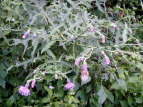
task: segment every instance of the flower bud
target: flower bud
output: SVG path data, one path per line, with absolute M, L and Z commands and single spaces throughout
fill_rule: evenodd
M 75 60 L 74 64 L 77 65 L 79 64 L 80 60 L 80 58 L 79 58 L 75 59 Z
M 36 37 L 36 34 L 35 31 L 33 36 Z
M 30 32 L 30 30 L 26 30 L 28 31 L 24 33 L 22 37 L 23 38 L 25 39 Z
M 33 79 L 31 84 L 31 88 L 34 88 L 36 81 L 37 80 Z
M 94 27 L 92 25 L 89 29 L 90 32 L 94 32 Z
M 104 43 L 105 43 L 105 36 L 102 36 L 101 38 L 101 42 Z
M 85 60 L 82 66 L 82 71 L 87 71 L 87 62 L 86 64 Z
M 54 89 L 54 87 L 53 86 L 49 86 L 50 89 Z
M 128 29 L 130 34 L 132 34 L 132 30 L 130 29 Z
M 105 64 L 108 65 L 110 64 L 110 60 L 106 55 L 105 57 Z
M 84 61 L 85 58 L 83 57 L 82 57 L 75 59 L 75 60 L 74 64 L 77 65 L 81 62 L 79 61 Z
M 103 50 L 101 50 L 101 53 L 104 57 L 105 55 L 105 54 Z
M 81 75 L 80 77 L 83 82 L 87 81 L 89 75 L 88 71 L 83 71 L 82 70 Z

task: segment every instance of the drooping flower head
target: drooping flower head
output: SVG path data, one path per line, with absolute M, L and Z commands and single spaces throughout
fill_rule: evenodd
M 18 93 L 23 96 L 27 96 L 30 95 L 30 90 L 28 89 L 29 85 L 29 84 L 24 85 L 26 86 L 19 86 L 18 89 Z
M 26 30 L 28 31 L 24 33 L 22 37 L 23 38 L 25 39 L 30 32 L 30 30 Z
M 33 74 L 36 74 L 37 70 L 35 70 L 34 69 Z
M 74 64 L 77 65 L 82 61 L 84 61 L 85 58 L 84 57 L 80 57 L 76 59 L 75 60 Z
M 105 54 L 103 50 L 101 50 L 101 53 L 104 57 L 105 55 Z
M 33 36 L 36 37 L 36 34 L 35 31 Z
M 109 57 L 105 56 L 105 64 L 108 65 L 110 64 L 110 60 Z
M 81 71 L 87 71 L 87 65 L 86 61 L 84 61 L 81 69 L 83 70 Z
M 81 78 L 81 80 L 85 82 L 86 81 L 87 81 L 89 75 L 87 67 L 87 63 L 84 61 L 82 66 L 82 70 L 80 78 Z
M 80 77 L 83 82 L 87 81 L 87 80 L 89 76 L 89 75 L 88 71 L 82 71 Z
M 112 23 L 109 25 L 115 28 L 115 30 L 119 30 L 119 29 L 115 23 Z
M 41 74 L 44 75 L 45 75 L 45 72 L 44 71 L 40 71 Z
M 70 81 L 70 79 L 67 79 L 67 83 L 64 87 L 65 90 L 70 90 L 76 87 L 75 84 Z
M 80 60 L 80 58 L 79 58 L 75 59 L 75 60 L 74 64 L 77 65 L 79 64 Z
M 130 34 L 132 34 L 132 30 L 130 29 L 128 29 Z
M 138 40 L 136 40 L 137 44 L 140 44 L 140 41 Z
M 116 25 L 115 30 L 119 30 L 119 29 Z
M 89 30 L 90 32 L 94 32 L 94 26 L 93 28 L 92 23 L 90 23 L 89 26 Z
M 135 17 L 133 15 L 132 17 L 134 22 L 136 22 L 137 21 Z
M 103 34 L 101 37 L 101 42 L 104 43 L 105 43 L 105 36 Z
M 94 27 L 92 25 L 90 28 L 89 26 L 89 31 L 92 32 L 94 32 Z
M 36 81 L 37 80 L 33 79 L 31 84 L 31 88 L 34 88 Z

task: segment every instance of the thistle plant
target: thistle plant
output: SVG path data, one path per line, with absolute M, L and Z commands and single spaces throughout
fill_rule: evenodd
M 112 103 L 115 107 L 115 99 L 119 101 L 116 102 L 122 102 L 122 98 L 127 91 L 130 94 L 134 93 L 131 88 L 135 85 L 132 77 L 139 81 L 138 74 L 143 71 L 142 66 L 142 55 L 140 54 L 142 51 L 142 42 L 141 44 L 135 34 L 137 31 L 136 24 L 132 23 L 137 21 L 136 19 L 129 11 L 117 6 L 112 11 L 106 7 L 106 0 L 96 1 L 95 5 L 97 6 L 98 10 L 103 16 L 99 16 L 88 11 L 92 8 L 91 3 L 94 3 L 93 0 L 69 0 L 65 1 L 61 0 L 53 0 L 48 7 L 46 0 L 39 1 L 37 0 L 28 0 L 20 3 L 20 5 L 24 12 L 19 15 L 26 17 L 25 22 L 21 23 L 20 29 L 22 29 L 21 33 L 17 33 L 18 37 L 13 39 L 11 46 L 20 46 L 21 52 L 22 52 L 16 60 L 16 64 L 10 66 L 7 71 L 9 71 L 15 68 L 22 68 L 27 75 L 23 84 L 27 81 L 26 85 L 22 86 L 19 83 L 18 93 L 24 96 L 32 96 L 31 92 L 32 93 L 37 93 L 40 95 L 44 95 L 48 93 L 48 97 L 44 98 L 41 100 L 43 103 L 51 106 L 56 105 L 56 102 L 50 103 L 51 98 L 53 101 L 58 98 L 63 101 L 62 104 L 66 101 L 68 97 L 70 103 L 64 106 L 70 106 L 73 104 L 79 105 L 76 103 L 83 104 L 92 104 L 89 106 L 97 106 L 99 107 L 106 104 L 108 102 Z M 28 89 L 31 83 L 31 90 Z M 71 95 L 67 92 L 75 93 Z M 122 94 L 124 95 L 122 97 L 118 96 Z M 59 92 L 62 97 L 57 94 Z M 137 85 L 142 86 L 141 83 Z M 136 90 L 140 93 L 142 91 Z M 142 79 L 142 76 L 139 77 Z M 121 103 L 122 105 L 125 103 Z

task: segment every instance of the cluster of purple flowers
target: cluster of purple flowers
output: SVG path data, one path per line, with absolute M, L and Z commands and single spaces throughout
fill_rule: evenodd
M 89 74 L 87 67 L 87 64 L 84 57 L 80 57 L 76 59 L 75 58 L 75 63 L 73 64 L 78 65 L 80 61 L 84 61 L 83 62 L 81 69 L 82 70 L 81 75 L 80 77 L 82 81 L 87 81 Z
M 29 84 L 24 85 L 26 86 L 19 86 L 18 89 L 19 94 L 24 95 L 22 96 L 26 96 L 30 95 L 30 90 L 28 89 L 29 85 Z
M 26 84 L 23 86 L 19 86 L 18 89 L 18 93 L 23 96 L 27 96 L 31 94 L 30 90 L 28 89 L 29 87 L 30 81 L 31 83 L 31 88 L 35 88 L 34 87 L 36 83 L 36 80 L 34 79 L 32 80 L 28 80 Z
M 82 64 L 82 68 L 81 77 L 80 75 L 81 80 L 85 82 L 85 80 L 86 82 L 89 76 L 89 73 L 87 68 L 87 64 L 84 60 L 83 66 Z
M 65 90 L 70 90 L 76 87 L 76 85 L 69 80 L 71 79 L 67 79 L 67 83 L 64 87 Z

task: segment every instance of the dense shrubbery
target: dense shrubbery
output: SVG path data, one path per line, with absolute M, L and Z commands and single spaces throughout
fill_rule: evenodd
M 123 107 L 132 107 L 136 106 L 141 107 L 143 103 L 143 83 L 142 44 L 143 27 L 141 15 L 137 13 L 137 7 L 141 8 L 141 2 L 135 1 L 128 3 L 128 1 L 124 2 L 118 1 L 118 2 L 102 0 L 98 1 L 90 0 L 51 0 L 47 1 L 43 0 L 26 0 L 22 1 L 16 0 L 4 0 L 1 4 L 1 15 L 0 19 L 1 25 L 0 33 L 1 37 L 1 51 L 0 58 L 1 62 L 0 67 L 0 106 L 5 105 L 9 107 L 14 106 L 40 107 L 44 106 L 55 107 L 98 107 L 102 106 L 107 107 L 112 107 L 116 106 Z M 134 7 L 134 10 L 129 8 Z

